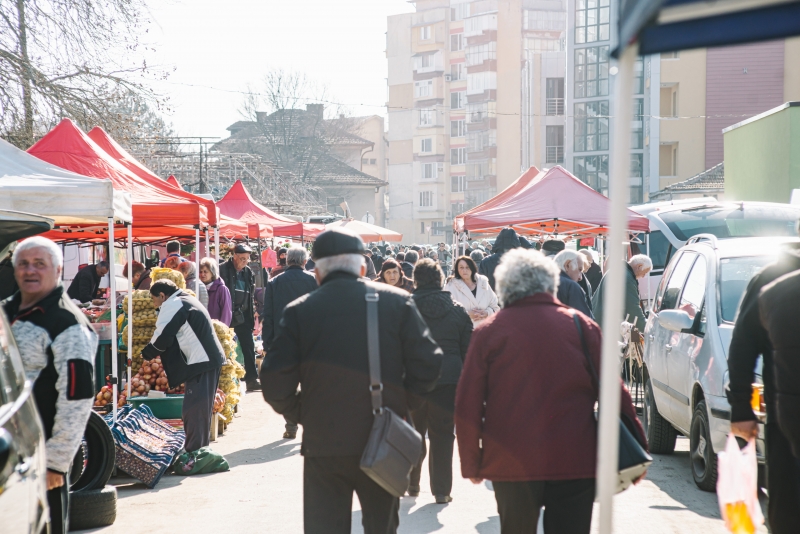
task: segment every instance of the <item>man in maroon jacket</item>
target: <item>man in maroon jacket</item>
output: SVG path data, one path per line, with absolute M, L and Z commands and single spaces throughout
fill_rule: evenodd
M 456 400 L 456 428 L 463 476 L 478 484 L 485 478 L 493 482 L 503 532 L 535 532 L 540 508 L 545 506 L 545 532 L 589 533 L 595 488 L 597 436 L 594 407 L 599 394 L 591 377 L 573 316 L 577 314 L 596 370 L 600 368 L 601 332 L 597 324 L 582 314 L 560 303 L 555 297 L 560 271 L 553 261 L 534 250 L 515 249 L 506 253 L 496 271 L 497 294 L 503 308 L 475 329 L 458 386 Z M 628 392 L 622 386 L 621 410 L 633 422 L 640 442 L 646 445 L 646 438 L 639 424 Z M 531 343 L 531 326 L 545 334 Z

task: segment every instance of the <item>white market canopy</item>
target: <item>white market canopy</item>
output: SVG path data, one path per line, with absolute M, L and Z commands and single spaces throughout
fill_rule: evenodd
M 402 234 L 385 228 L 362 221 L 351 219 L 342 219 L 342 220 L 332 223 L 326 225 L 326 229 L 339 228 L 346 228 L 351 231 L 360 236 L 365 243 L 377 241 L 401 242 L 402 238 Z
M 130 223 L 132 219 L 131 197 L 127 192 L 113 190 L 111 180 L 88 177 L 68 171 L 39 159 L 0 139 L 0 209 L 27 212 L 53 218 L 56 225 L 65 226 L 107 224 L 110 217 L 119 223 Z

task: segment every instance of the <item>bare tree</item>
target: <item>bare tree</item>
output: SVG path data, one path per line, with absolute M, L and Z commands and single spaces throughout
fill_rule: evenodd
M 141 83 L 141 75 L 147 71 L 147 64 L 131 64 L 127 59 L 140 47 L 139 38 L 143 24 L 144 0 L 0 0 L 0 135 L 23 148 L 31 145 L 37 137 L 63 117 L 73 118 L 86 128 L 98 124 L 114 131 L 112 124 L 118 115 L 113 112 L 132 99 L 155 98 Z

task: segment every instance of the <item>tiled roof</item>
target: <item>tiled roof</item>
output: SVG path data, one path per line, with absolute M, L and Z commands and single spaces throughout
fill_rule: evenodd
M 349 131 L 356 127 L 354 118 L 334 119 L 324 119 L 320 124 L 316 115 L 312 112 L 300 109 L 287 109 L 260 116 L 259 121 L 263 121 L 263 126 L 255 121 L 238 121 L 227 128 L 231 133 L 230 139 L 245 139 L 262 136 L 268 133 L 278 139 L 298 140 L 305 137 L 322 137 L 326 144 L 339 145 L 351 145 L 372 146 L 373 143 Z
M 681 182 L 678 182 L 650 195 L 650 200 L 667 200 L 671 198 L 673 194 L 702 193 L 720 193 L 724 192 L 724 164 L 720 163 L 713 167 L 702 172 L 695 176 Z
M 313 180 L 311 180 L 314 185 L 324 186 L 329 185 L 365 185 L 377 187 L 387 185 L 387 183 L 377 178 L 362 172 L 331 156 L 324 155 L 316 162 Z

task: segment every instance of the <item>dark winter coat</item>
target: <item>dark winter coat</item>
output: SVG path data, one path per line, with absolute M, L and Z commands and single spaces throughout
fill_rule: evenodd
M 262 318 L 262 337 L 265 347 L 269 347 L 274 339 L 282 317 L 283 311 L 288 304 L 300 297 L 317 289 L 318 285 L 315 277 L 298 266 L 290 266 L 279 276 L 272 278 L 266 286 L 264 294 L 264 312 Z
M 589 318 L 593 318 L 592 311 L 588 306 L 586 300 L 586 295 L 578 283 L 574 281 L 563 271 L 560 272 L 560 280 L 557 293 L 557 297 L 560 302 L 583 313 Z
M 731 422 L 737 422 L 757 419 L 751 407 L 752 385 L 754 378 L 754 370 L 759 356 L 763 356 L 763 370 L 764 394 L 768 412 L 774 413 L 775 389 L 773 351 L 768 334 L 761 321 L 758 298 L 763 287 L 784 275 L 800 269 L 800 244 L 792 244 L 782 251 L 777 261 L 765 267 L 751 279 L 745 292 L 736 320 L 728 353 L 729 387 L 727 394 L 731 409 Z
M 415 290 L 412 297 L 420 313 L 431 331 L 431 335 L 443 351 L 443 361 L 441 375 L 436 385 L 453 385 L 458 383 L 469 344 L 473 328 L 472 322 L 466 310 L 461 304 L 454 302 L 450 292 L 438 289 L 419 289 Z
M 11 296 L 19 290 L 18 286 L 15 279 L 14 273 L 14 269 L 10 255 L 0 262 L 0 300 L 3 300 Z
M 762 325 L 768 333 L 768 338 L 773 348 L 772 353 L 775 410 L 770 412 L 770 416 L 775 415 L 780 429 L 791 445 L 793 454 L 796 458 L 800 458 L 800 316 L 797 309 L 800 298 L 800 271 L 796 271 L 779 278 L 762 289 L 759 299 L 759 312 Z
M 413 278 L 413 273 L 414 265 L 408 262 L 404 261 L 400 263 L 400 265 L 404 275 L 406 279 L 412 280 Z
M 210 317 L 204 306 L 195 298 L 179 289 L 160 306 L 156 324 L 156 329 L 149 344 L 142 350 L 143 357 L 149 361 L 160 355 L 171 388 L 175 388 L 193 377 L 205 372 L 221 368 L 226 360 L 223 349 L 214 331 Z
M 462 474 L 464 478 L 482 478 L 495 481 L 569 480 L 596 477 L 597 425 L 593 412 L 599 392 L 589 373 L 581 342 L 572 316 L 577 314 L 581 322 L 583 333 L 596 369 L 600 369 L 602 335 L 599 326 L 584 315 L 561 304 L 551 294 L 537 293 L 506 306 L 475 329 L 457 390 L 455 415 Z M 628 393 L 621 381 L 621 412 L 625 414 L 641 443 L 647 443 Z M 548 334 L 531 341 L 531 325 Z
M 232 314 L 232 304 L 230 292 L 224 282 L 221 278 L 217 278 L 211 283 L 206 286 L 208 294 L 208 304 L 207 309 L 210 317 L 220 321 L 227 326 L 230 325 Z
M 592 288 L 598 288 L 601 281 L 603 277 L 602 271 L 600 267 L 597 263 L 592 262 L 592 263 L 588 270 L 584 275 L 588 280 Z
M 376 254 L 374 252 L 371 259 L 376 273 L 380 272 L 382 265 L 384 261 L 384 257 L 379 254 Z
M 479 268 L 479 273 L 487 277 L 492 290 L 495 290 L 495 282 L 494 273 L 500 261 L 503 254 L 509 250 L 520 247 L 520 241 L 515 231 L 511 228 L 506 228 L 501 231 L 496 239 L 492 249 L 494 253 L 481 261 Z
M 365 276 L 370 280 L 374 280 L 377 274 L 374 264 L 371 257 L 364 255 L 366 270 Z
M 442 351 L 435 342 L 409 294 L 386 284 L 368 282 L 345 272 L 335 272 L 326 276 L 319 289 L 295 300 L 285 308 L 280 328 L 262 365 L 260 375 L 265 400 L 279 413 L 304 425 L 302 454 L 309 457 L 362 456 L 373 422 L 371 402 L 367 344 L 366 301 L 367 286 L 371 286 L 378 294 L 380 350 L 384 405 L 402 416 L 407 415 L 407 393 L 424 394 L 433 389 L 439 377 L 442 364 Z
M 151 273 L 151 269 L 146 269 L 141 275 L 137 283 L 134 288 L 136 290 L 149 290 L 152 284 Z
M 624 314 L 622 318 L 628 317 L 628 322 L 633 323 L 635 318 L 636 328 L 643 332 L 646 322 L 641 306 L 638 281 L 632 268 L 625 262 L 625 289 Z M 594 293 L 592 300 L 592 307 L 595 321 L 602 325 L 603 317 L 603 303 L 606 292 L 605 275 Z
M 100 284 L 101 278 L 97 273 L 96 265 L 90 264 L 79 270 L 75 277 L 72 281 L 67 291 L 67 295 L 71 298 L 83 303 L 89 302 L 94 299 Z
M 243 270 L 244 274 L 245 290 L 238 289 L 236 285 L 238 274 L 231 258 L 220 266 L 219 271 L 220 278 L 222 278 L 231 295 L 232 305 L 232 313 L 231 326 L 242 324 L 254 325 L 254 307 L 255 285 L 255 276 L 251 269 L 246 265 Z M 242 311 L 243 322 L 237 322 L 237 313 L 238 309 Z
M 583 291 L 585 295 L 586 303 L 589 309 L 589 310 L 593 310 L 592 303 L 593 291 L 593 287 L 589 281 L 586 275 L 588 273 L 583 273 L 581 279 L 577 282 Z

